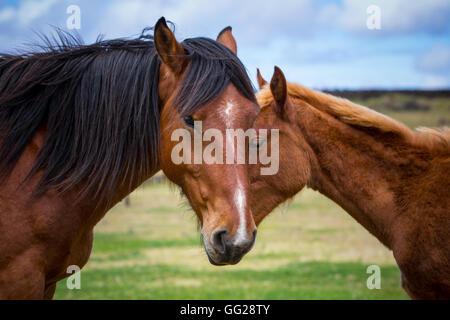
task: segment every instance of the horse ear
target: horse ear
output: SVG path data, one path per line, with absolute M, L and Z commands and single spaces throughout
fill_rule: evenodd
M 186 54 L 184 49 L 182 45 L 178 43 L 172 31 L 167 26 L 165 18 L 161 17 L 155 25 L 154 38 L 155 45 L 158 55 L 163 63 L 176 75 L 181 74 L 184 69 L 186 62 L 185 56 Z
M 259 88 L 260 89 L 261 89 L 269 83 L 262 77 L 262 76 L 260 72 L 259 68 L 257 68 L 257 80 Z
M 282 117 L 285 112 L 286 106 L 287 90 L 287 86 L 285 77 L 282 71 L 276 66 L 274 68 L 274 73 L 270 84 L 270 88 L 275 101 L 274 107 L 274 111 Z
M 235 54 L 237 54 L 237 46 L 236 41 L 233 35 L 232 34 L 232 30 L 231 26 L 227 26 L 229 27 L 224 28 L 219 34 L 216 40 L 218 42 L 225 46 L 229 49 Z

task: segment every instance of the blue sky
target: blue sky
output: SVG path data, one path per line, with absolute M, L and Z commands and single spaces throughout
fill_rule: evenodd
M 215 1 L 205 0 L 126 0 L 0 0 L 0 51 L 11 51 L 37 39 L 33 31 L 48 32 L 51 24 L 66 29 L 66 21 L 69 16 L 66 12 L 68 5 L 78 5 L 81 10 L 81 28 L 79 32 L 87 43 L 93 42 L 100 33 L 109 38 L 137 35 L 146 26 L 152 26 L 161 15 L 175 23 L 177 39 L 181 40 L 187 37 L 204 36 L 214 38 L 223 27 L 231 25 L 238 44 L 238 53 L 254 81 L 256 67 L 260 68 L 265 78 L 270 79 L 275 64 L 285 72 L 287 79 L 313 88 L 419 88 L 423 89 L 450 88 L 450 0 L 331 0 L 325 1 L 303 0 L 274 0 L 270 1 L 244 0 Z M 370 5 L 378 5 L 381 15 L 381 30 L 369 30 L 365 24 L 369 15 L 366 11 Z

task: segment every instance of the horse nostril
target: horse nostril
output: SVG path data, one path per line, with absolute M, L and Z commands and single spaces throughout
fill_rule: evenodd
M 226 235 L 227 233 L 226 229 L 221 228 L 219 229 L 214 231 L 212 235 L 212 242 L 214 246 L 214 247 L 219 253 L 224 254 L 226 250 Z

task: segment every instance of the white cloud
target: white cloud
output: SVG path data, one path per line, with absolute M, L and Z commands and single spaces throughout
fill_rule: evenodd
M 56 2 L 56 0 L 47 0 L 37 1 L 27 0 L 22 3 L 18 10 L 17 17 L 19 22 L 23 25 L 28 25 L 34 20 L 48 13 L 50 9 Z
M 0 11 L 0 23 L 11 21 L 14 17 L 16 13 L 14 8 L 10 7 L 7 7 Z
M 33 0 L 22 1 L 18 8 L 7 7 L 0 11 L 0 23 L 3 23 L 13 21 L 19 23 L 23 27 L 28 26 L 36 19 L 48 13 L 50 9 L 56 2 L 56 0 L 43 0 L 39 1 Z
M 446 78 L 442 76 L 430 75 L 426 75 L 423 80 L 421 87 L 424 89 L 437 89 L 448 88 L 450 85 L 450 81 Z
M 416 63 L 416 68 L 424 74 L 421 86 L 427 89 L 431 89 L 448 88 L 450 85 L 450 47 L 442 45 L 436 45 L 428 51 L 423 54 L 417 58 Z
M 374 4 L 380 7 L 381 11 L 381 33 L 392 33 L 399 34 L 413 31 L 430 32 L 444 32 L 449 29 L 448 20 L 450 17 L 450 8 L 448 0 L 436 0 L 420 1 L 398 0 L 344 0 L 341 6 L 334 4 L 329 4 L 322 9 L 319 15 L 319 19 L 321 23 L 340 27 L 353 32 L 369 32 L 366 26 L 366 22 L 368 15 L 366 12 L 367 7 Z
M 161 16 L 165 16 L 169 20 L 174 21 L 179 28 L 177 34 L 180 38 L 191 36 L 203 36 L 214 37 L 223 28 L 229 25 L 233 27 L 234 33 L 239 35 L 240 41 L 251 43 L 263 42 L 276 35 L 284 35 L 289 36 L 310 33 L 315 19 L 315 9 L 312 0 L 288 0 L 281 3 L 274 1 L 261 1 L 253 0 L 245 1 L 237 0 L 214 2 L 205 0 L 165 1 L 159 0 L 149 1 L 139 0 L 121 1 L 117 0 L 108 6 L 105 12 L 99 14 L 99 24 L 102 32 L 112 36 L 133 34 L 145 26 L 152 25 Z
M 429 72 L 446 73 L 450 72 L 450 47 L 440 45 L 434 47 L 429 51 L 424 54 L 418 59 L 417 66 L 421 71 Z

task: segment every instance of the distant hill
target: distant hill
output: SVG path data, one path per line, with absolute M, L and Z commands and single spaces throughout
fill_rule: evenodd
M 362 105 L 366 106 L 404 123 L 412 128 L 422 126 L 435 127 L 450 126 L 450 90 L 321 90 L 333 95 L 345 98 Z
M 431 98 L 450 98 L 450 89 L 448 90 L 322 90 L 322 91 L 338 96 L 349 99 L 363 99 L 374 98 L 382 96 L 388 94 L 401 94 L 411 96 L 415 96 Z

